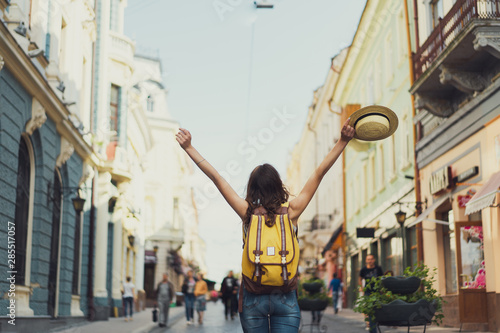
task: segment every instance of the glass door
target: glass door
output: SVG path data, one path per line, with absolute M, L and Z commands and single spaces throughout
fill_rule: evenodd
M 465 222 L 456 222 L 455 227 L 456 237 L 458 281 L 460 322 L 464 323 L 479 322 L 487 322 L 486 281 L 486 270 L 484 256 L 483 230 L 481 221 L 469 221 Z

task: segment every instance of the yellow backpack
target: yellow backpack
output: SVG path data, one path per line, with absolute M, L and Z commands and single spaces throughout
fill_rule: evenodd
M 298 243 L 297 235 L 289 218 L 288 213 L 288 203 L 284 203 L 275 216 L 275 222 L 272 227 L 268 227 L 265 223 L 267 216 L 267 212 L 262 206 L 255 209 L 247 228 L 243 227 L 243 245 L 242 268 L 243 282 L 247 290 L 253 293 L 260 294 L 264 294 L 271 293 L 277 289 L 284 292 L 288 292 L 297 288 L 297 274 L 299 257 L 300 251 Z

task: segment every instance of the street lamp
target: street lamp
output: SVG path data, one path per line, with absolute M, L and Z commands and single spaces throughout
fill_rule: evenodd
M 83 211 L 84 205 L 86 200 L 83 198 L 81 198 L 79 192 L 77 192 L 77 196 L 74 198 L 72 198 L 73 207 L 77 215 L 78 215 Z
M 405 240 L 404 223 L 406 219 L 406 213 L 402 211 L 401 212 L 401 207 L 400 205 L 399 211 L 395 213 L 395 216 L 397 221 L 400 226 L 402 243 L 402 276 L 406 266 L 405 259 Z

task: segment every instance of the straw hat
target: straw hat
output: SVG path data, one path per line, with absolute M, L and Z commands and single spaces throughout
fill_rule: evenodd
M 395 113 L 387 107 L 376 105 L 372 105 L 360 109 L 356 111 L 351 115 L 349 125 L 355 128 L 355 133 L 354 138 L 366 141 L 374 141 L 384 139 L 392 135 L 396 130 L 398 126 L 398 119 Z

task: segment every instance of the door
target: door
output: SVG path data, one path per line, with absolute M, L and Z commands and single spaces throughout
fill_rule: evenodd
M 483 243 L 483 230 L 481 221 L 467 221 L 465 222 L 455 222 L 457 260 L 459 303 L 459 311 L 461 323 L 469 323 L 488 322 L 487 311 L 485 267 Z

